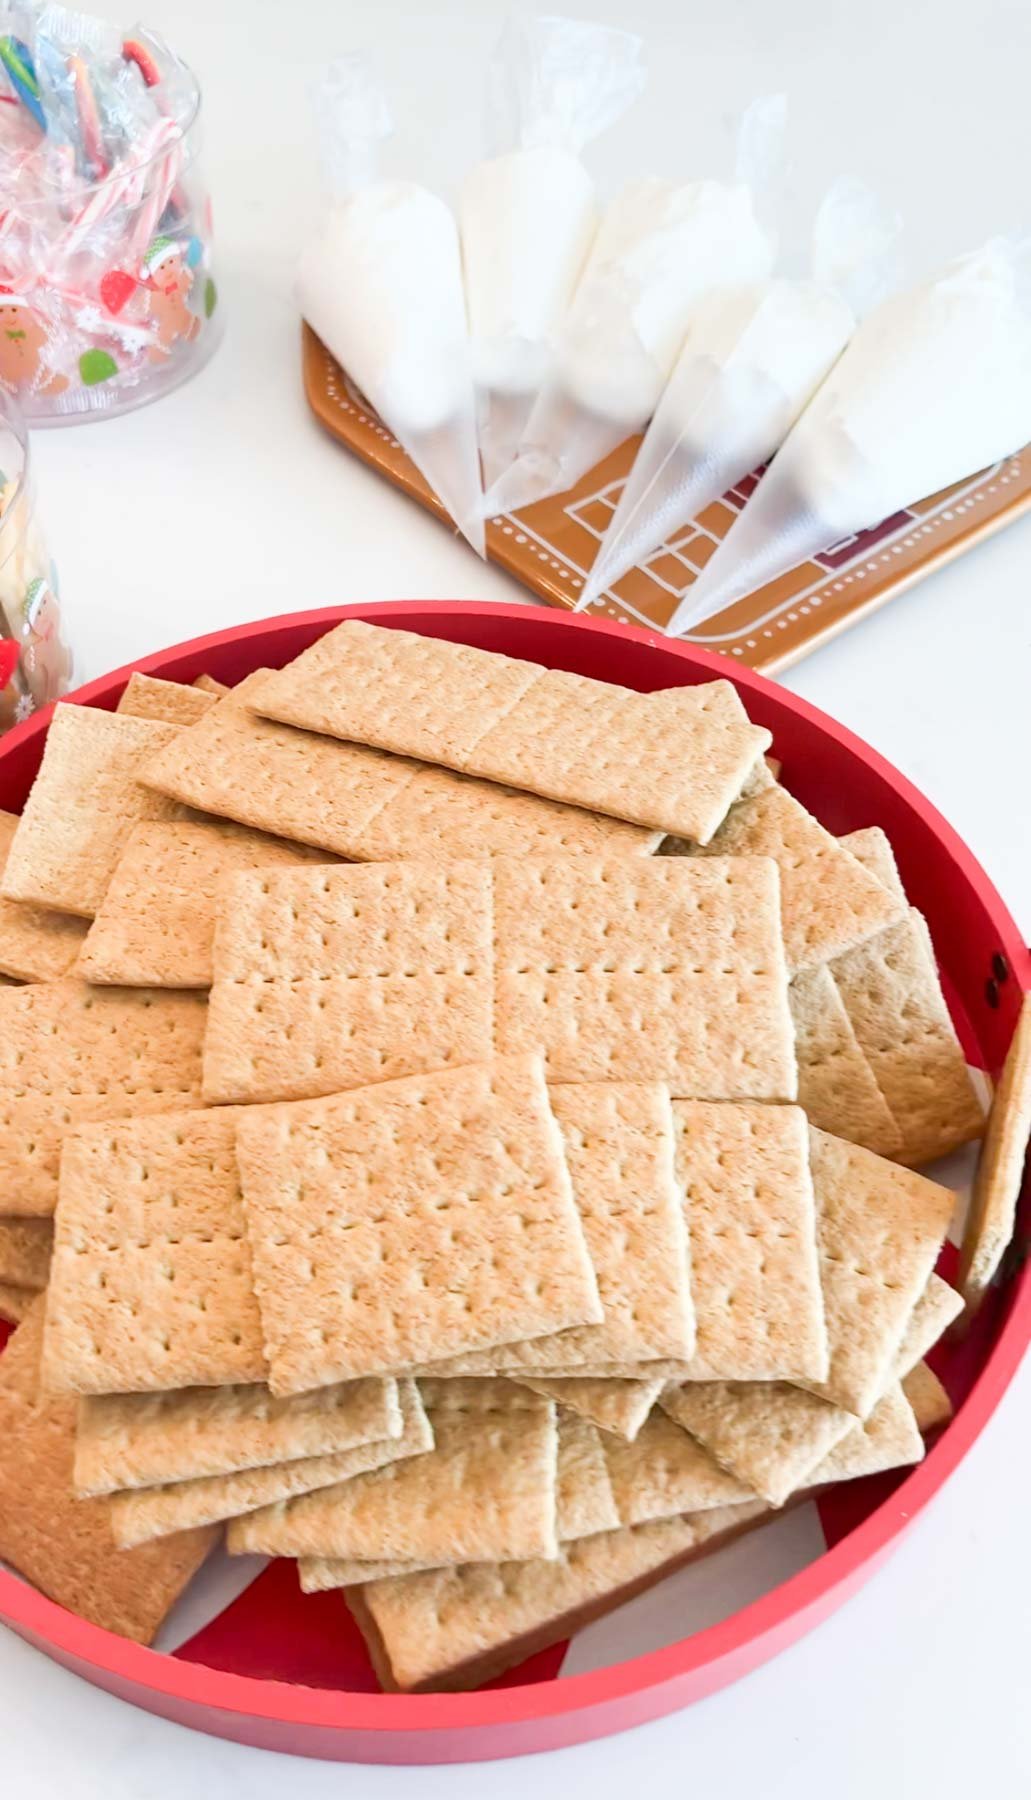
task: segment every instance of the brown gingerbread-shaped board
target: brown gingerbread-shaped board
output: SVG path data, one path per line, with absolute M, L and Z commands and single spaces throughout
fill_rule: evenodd
M 874 529 L 848 539 L 721 612 L 689 635 L 691 641 L 767 673 L 785 668 L 1031 507 L 1031 446 L 939 494 L 908 507 Z M 631 437 L 568 492 L 486 523 L 487 554 L 545 602 L 572 610 L 614 512 L 640 439 Z M 757 479 L 751 476 L 692 521 L 589 608 L 590 613 L 645 627 L 664 629 L 677 603 L 743 506 Z M 334 437 L 430 511 L 446 521 L 446 513 L 409 458 L 315 334 L 303 326 L 303 370 L 307 397 L 314 414 Z

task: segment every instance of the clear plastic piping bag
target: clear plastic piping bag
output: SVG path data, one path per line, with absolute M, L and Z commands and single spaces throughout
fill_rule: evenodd
M 844 178 L 828 191 L 813 226 L 810 279 L 777 278 L 706 298 L 691 315 L 684 346 L 630 471 L 616 511 L 575 608 L 583 610 L 690 521 L 773 455 L 846 346 L 860 313 L 882 295 L 890 278 L 900 224 L 863 184 Z
M 492 154 L 473 168 L 462 186 L 459 215 L 466 294 L 478 404 L 479 440 L 485 486 L 493 483 L 514 458 L 536 395 L 547 375 L 557 334 L 599 224 L 594 185 L 578 153 L 624 111 L 644 86 L 640 39 L 626 32 L 562 17 L 512 17 L 505 26 L 488 70 L 488 141 Z
M 690 314 L 705 296 L 768 277 L 775 259 L 776 237 L 760 215 L 781 164 L 786 108 L 782 95 L 756 101 L 745 115 L 740 129 L 737 180 L 730 184 L 705 179 L 680 185 L 654 177 L 625 183 L 607 209 L 560 334 L 552 371 L 534 406 L 514 465 L 488 490 L 486 513 L 515 510 L 568 488 L 652 416 L 682 346 Z
M 333 63 L 315 99 L 322 155 L 333 201 L 321 228 L 302 254 L 295 288 L 303 315 L 392 431 L 478 554 L 484 554 L 474 395 L 457 226 L 444 201 L 415 182 L 382 178 L 378 173 L 380 145 L 392 128 L 387 102 L 362 57 L 354 56 Z
M 678 635 L 836 544 L 1015 451 L 1031 439 L 1031 331 L 1026 244 L 1001 237 L 950 265 L 939 277 L 888 298 L 868 315 L 786 440 L 739 517 L 675 612 L 668 630 Z

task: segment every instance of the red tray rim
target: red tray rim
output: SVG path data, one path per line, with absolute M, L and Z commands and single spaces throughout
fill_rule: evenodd
M 201 1709 L 217 1731 L 212 1714 L 299 1727 L 321 1727 L 373 1740 L 381 1736 L 469 1732 L 590 1712 L 709 1670 L 711 1689 L 721 1684 L 721 1665 L 738 1663 L 747 1649 L 750 1668 L 813 1625 L 880 1563 L 957 1467 L 996 1409 L 1031 1339 L 1031 1263 L 1011 1283 L 1008 1311 L 979 1376 L 953 1421 L 926 1458 L 871 1515 L 807 1567 L 729 1618 L 671 1646 L 592 1672 L 539 1683 L 463 1694 L 401 1696 L 320 1689 L 221 1671 L 140 1646 L 75 1616 L 0 1568 L 0 1618 L 40 1645 L 113 1682 Z M 588 631 L 668 650 L 713 678 L 728 679 L 745 692 L 775 693 L 779 704 L 833 738 L 892 786 L 944 845 L 988 913 L 1022 992 L 1031 988 L 1031 960 L 1021 934 L 992 883 L 963 841 L 913 784 L 864 741 L 807 701 L 754 671 L 735 667 L 711 652 L 624 624 L 533 609 L 534 620 L 557 632 Z M 378 619 L 451 617 L 527 619 L 525 605 L 492 602 L 397 600 L 330 607 L 280 615 L 185 641 L 129 663 L 77 689 L 66 698 L 80 704 L 112 703 L 133 671 L 174 677 L 179 661 L 203 668 L 205 654 L 283 629 L 333 625 L 347 616 Z M 0 759 L 46 729 L 52 707 L 8 732 L 0 748 Z M 661 1700 L 640 1713 L 642 1718 L 663 1710 Z M 469 1739 L 464 1753 L 478 1754 Z

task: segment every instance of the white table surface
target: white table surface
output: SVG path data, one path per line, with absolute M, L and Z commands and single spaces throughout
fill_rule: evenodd
M 375 50 L 394 92 L 400 128 L 393 164 L 448 189 L 479 148 L 482 63 L 504 11 L 498 0 L 426 0 L 154 0 L 145 11 L 202 73 L 228 335 L 214 363 L 191 387 L 133 418 L 39 437 L 37 467 L 82 676 L 207 629 L 321 602 L 413 596 L 519 598 L 519 589 L 329 442 L 308 418 L 301 393 L 290 267 L 319 201 L 306 90 L 326 57 L 362 45 Z M 629 1791 L 818 1800 L 1026 1791 L 1031 1765 L 1025 1706 L 1031 1649 L 1025 1525 L 1031 1477 L 1031 1370 L 1025 1368 L 967 1461 L 887 1568 L 832 1621 L 746 1681 L 688 1712 L 615 1739 L 491 1769 L 358 1769 L 287 1760 L 193 1735 L 99 1694 L 0 1630 L 0 1752 L 5 1793 L 90 1800 L 167 1800 L 193 1790 L 209 1800 L 354 1794 L 374 1800 L 572 1792 L 613 1800 Z M 597 147 L 594 169 L 609 184 L 622 170 L 720 174 L 729 167 L 733 117 L 754 94 L 785 87 L 794 104 L 795 205 L 801 210 L 841 170 L 870 178 L 905 211 L 914 272 L 1028 219 L 1026 103 L 1031 11 L 1010 0 L 852 0 L 731 0 L 705 9 L 670 0 L 586 0 L 585 13 L 642 30 L 653 53 L 649 97 Z M 784 680 L 865 736 L 928 792 L 980 856 L 1026 933 L 1031 931 L 1031 850 L 1024 774 L 1031 751 L 1031 522 L 996 539 L 789 673 Z

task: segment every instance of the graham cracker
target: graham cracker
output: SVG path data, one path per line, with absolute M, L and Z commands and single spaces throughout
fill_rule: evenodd
M 399 1383 L 402 1424 L 401 1435 L 361 1444 L 331 1454 L 303 1457 L 272 1465 L 119 1493 L 110 1497 L 113 1533 L 118 1544 L 127 1548 L 198 1524 L 237 1520 L 262 1508 L 267 1512 L 320 1488 L 332 1493 L 371 1472 L 425 1455 L 432 1447 L 432 1432 L 414 1382 Z
M 563 1543 L 618 1527 L 622 1521 L 613 1487 L 603 1436 L 590 1422 L 565 1410 L 559 1410 L 557 1417 L 558 1431 L 556 1484 L 556 1529 L 559 1542 Z
M 566 1160 L 604 1312 L 602 1323 L 500 1346 L 470 1357 L 452 1359 L 428 1372 L 443 1375 L 515 1374 L 610 1359 L 634 1363 L 664 1356 L 691 1356 L 694 1346 L 694 1319 L 688 1280 L 687 1238 L 681 1194 L 675 1173 L 673 1116 L 667 1090 L 659 1084 L 616 1083 L 560 1086 L 549 1090 L 552 1109 L 562 1132 Z
M 982 1135 L 985 1123 L 982 1105 L 973 1087 L 965 1057 L 943 995 L 930 937 L 923 916 L 911 908 L 900 921 L 833 961 L 832 972 L 855 1035 L 900 1132 L 903 1143 L 892 1153 L 898 1160 L 915 1165 L 929 1162 Z M 887 838 L 873 827 L 842 841 L 860 840 L 857 851 L 893 895 L 904 895 Z
M 796 1088 L 796 1066 L 778 921 L 776 869 L 758 858 L 710 864 L 624 858 L 602 862 L 580 856 L 537 863 L 499 857 L 490 862 L 272 870 L 228 876 L 220 892 L 205 1064 L 205 1097 L 214 1102 L 303 1098 L 487 1057 L 544 1051 L 551 1081 L 664 1080 L 676 1092 L 716 1098 L 791 1098 Z
M 920 1431 L 926 1435 L 949 1421 L 953 1415 L 953 1406 L 944 1385 L 925 1362 L 919 1362 L 902 1381 L 902 1389 L 906 1399 L 912 1408 Z
M 87 1495 L 180 1482 L 324 1455 L 400 1436 L 403 1420 L 395 1381 L 372 1378 L 354 1383 L 338 1384 L 284 1400 L 274 1399 L 262 1385 L 186 1389 L 156 1394 L 96 1395 L 80 1401 L 75 1462 L 75 1491 Z
M 230 1551 L 409 1562 L 456 1563 L 555 1555 L 557 1426 L 554 1404 L 505 1381 L 453 1380 L 421 1384 L 434 1439 L 433 1449 L 416 1462 L 392 1464 L 382 1470 L 303 1497 L 290 1504 L 253 1513 L 235 1524 L 229 1539 Z
M 758 856 L 775 858 L 780 868 L 784 945 L 789 967 L 794 972 L 827 962 L 901 918 L 904 908 L 866 868 L 780 785 L 773 783 L 735 805 L 704 851 L 682 842 L 662 846 L 666 855 Z
M 856 1427 L 855 1415 L 799 1388 L 783 1382 L 757 1383 L 688 1383 L 667 1389 L 660 1402 L 665 1412 L 703 1445 L 722 1466 L 776 1507 L 810 1480 L 824 1457 Z M 961 1304 L 958 1294 L 933 1273 L 912 1313 L 894 1365 L 892 1382 L 903 1380 L 943 1332 Z
M 814 1485 L 855 1479 L 921 1461 L 924 1454 L 924 1445 L 914 1412 L 900 1385 L 896 1383 L 889 1388 L 864 1421 L 854 1423 L 851 1429 L 822 1459 L 809 1477 Z
M 64 1145 L 48 1298 L 44 1372 L 51 1392 L 100 1394 L 259 1382 L 265 1378 L 265 1360 L 235 1157 L 236 1118 L 229 1109 L 164 1115 L 85 1127 L 70 1135 Z
M 0 1558 L 51 1599 L 94 1624 L 145 1644 L 152 1642 L 165 1616 L 215 1543 L 218 1532 L 209 1528 L 187 1532 L 132 1552 L 118 1551 L 112 1541 L 110 1500 L 103 1498 L 78 1499 L 71 1488 L 76 1418 L 75 1401 L 39 1397 L 39 1364 L 43 1325 L 42 1301 L 35 1303 L 0 1358 L 0 1432 L 5 1450 L 0 1465 Z
M 32 903 L 88 918 L 95 914 L 105 893 L 128 833 L 138 820 L 176 817 L 176 804 L 140 784 L 137 778 L 142 765 L 162 747 L 173 744 L 180 728 L 164 722 L 109 713 L 73 704 L 58 704 L 49 725 L 43 759 L 10 847 L 2 880 L 2 893 L 9 899 Z
M 170 749 L 159 752 L 146 769 L 146 780 L 155 788 L 186 804 L 286 838 L 296 839 L 356 861 L 433 860 L 506 854 L 651 854 L 661 833 L 373 749 L 318 736 L 257 717 L 248 707 L 265 674 L 259 670 L 242 682 Z
M 87 929 L 85 922 L 68 914 L 0 898 L 0 974 L 26 983 L 55 980 L 66 974 L 74 964 Z M 17 816 L 0 810 L 0 880 L 4 873 L 10 847 L 19 823 Z
M 872 826 L 855 830 L 840 837 L 839 842 L 847 848 L 879 882 L 899 900 L 908 904 L 906 893 L 898 869 L 890 841 L 881 827 Z
M 237 1150 L 272 1392 L 282 1394 L 366 1374 L 389 1373 L 495 1344 L 602 1320 L 602 1309 L 539 1059 L 520 1058 L 391 1083 L 299 1106 L 241 1110 Z
M 219 699 L 231 692 L 231 688 L 206 672 L 197 676 L 192 683 L 192 687 L 213 695 Z
M 50 1220 L 27 1218 L 0 1218 L 0 1281 L 40 1291 L 46 1285 L 53 1243 L 53 1229 Z
M 618 1527 L 620 1521 L 613 1497 L 599 1433 L 588 1422 L 560 1410 L 557 1421 L 556 1526 L 560 1543 Z M 355 1558 L 301 1557 L 298 1570 L 302 1592 L 316 1592 L 353 1585 L 390 1576 L 410 1574 L 421 1568 L 442 1566 L 432 1561 L 419 1563 Z
M 349 620 L 333 629 L 283 670 L 266 673 L 251 702 L 259 713 L 310 730 L 412 756 L 705 843 L 713 835 L 759 756 L 772 742 L 769 731 L 752 725 L 732 684 L 723 680 L 647 694 L 454 643 Z
M 347 1602 L 365 1637 L 382 1685 L 392 1691 L 474 1688 L 551 1644 L 562 1641 L 703 1552 L 717 1547 L 769 1515 L 759 1500 L 593 1535 L 562 1546 L 556 1559 L 437 1569 L 348 1590 Z
M 221 888 L 204 1063 L 204 1095 L 210 1102 L 300 1099 L 486 1059 L 492 1054 L 492 1019 L 490 865 L 484 861 L 261 871 L 229 875 Z
M 91 983 L 201 989 L 211 985 L 216 899 L 220 878 L 229 871 L 332 861 L 327 854 L 225 821 L 178 823 L 166 821 L 137 824 L 127 838 L 107 891 L 82 946 L 76 973 Z
M 662 1378 L 651 1380 L 628 1380 L 616 1378 L 567 1378 L 519 1376 L 514 1378 L 533 1391 L 553 1399 L 567 1412 L 580 1417 L 605 1432 L 632 1441 L 649 1415 L 665 1384 Z
M 830 1349 L 830 1369 L 825 1381 L 804 1380 L 801 1385 L 864 1419 L 885 1389 L 912 1312 L 930 1278 L 950 1220 L 954 1198 L 951 1191 L 859 1147 L 811 1128 L 810 1160 L 817 1203 L 820 1268 Z
M 777 871 L 771 861 L 752 858 L 703 861 L 565 858 L 536 863 L 507 858 L 491 864 L 494 905 L 494 1040 L 501 1055 L 543 1048 L 551 1082 L 662 1080 L 674 1094 L 715 1099 L 793 1099 L 797 1080 L 779 919 Z
M 855 1034 L 830 969 L 824 966 L 797 973 L 789 986 L 789 1001 L 794 1026 L 799 1085 L 798 1100 L 812 1124 L 888 1157 L 902 1147 L 902 1137 Z
M 898 1352 L 893 1373 L 896 1380 L 902 1380 L 939 1340 L 947 1328 L 964 1308 L 962 1296 L 934 1272 L 917 1302 L 909 1318 Z
M 26 1317 L 33 1303 L 38 1296 L 38 1290 L 0 1281 L 0 1319 L 16 1325 Z
M 992 1104 L 961 1249 L 959 1283 L 971 1314 L 977 1311 L 1013 1237 L 1031 1126 L 1031 995 L 1026 994 Z
M 0 991 L 0 1189 L 6 1214 L 49 1216 L 57 1203 L 59 1148 L 67 1131 L 84 1122 L 182 1110 L 200 1102 L 201 1051 L 206 1013 L 200 996 L 143 990 L 100 990 L 71 980 Z
M 197 687 L 169 681 L 134 671 L 121 696 L 116 709 L 118 713 L 167 722 L 179 726 L 188 726 L 204 715 L 216 701 L 216 696 Z
M 654 1411 L 631 1444 L 607 1435 L 602 1440 L 611 1490 L 621 1524 L 632 1525 L 646 1520 L 702 1511 L 754 1498 L 754 1490 L 721 1467 L 711 1454 L 664 1411 Z
M 697 1349 L 689 1367 L 691 1379 L 806 1379 L 806 1371 L 824 1375 L 828 1354 L 817 1250 L 816 1219 L 805 1115 L 797 1108 L 676 1101 L 678 1177 L 685 1191 Z

